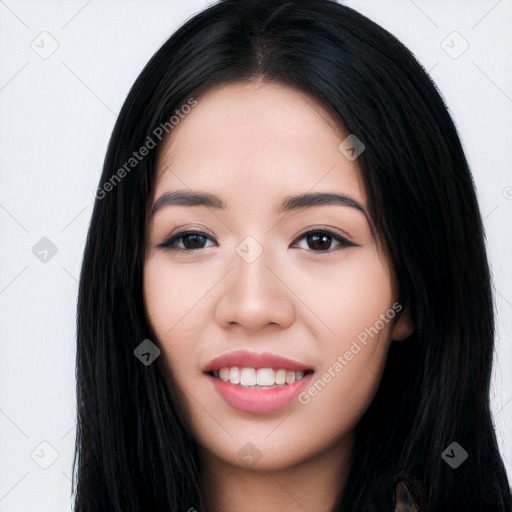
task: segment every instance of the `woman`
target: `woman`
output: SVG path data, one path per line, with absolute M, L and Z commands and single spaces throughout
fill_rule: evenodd
M 482 225 L 470 172 L 455 127 L 432 81 L 406 48 L 390 34 L 360 14 L 333 1 L 225 0 L 190 19 L 155 54 L 135 83 L 121 111 L 110 142 L 87 241 L 79 290 L 77 371 L 78 405 L 76 510 L 221 511 L 241 510 L 390 511 L 510 511 L 511 498 L 489 411 L 489 392 L 494 336 L 493 302 Z

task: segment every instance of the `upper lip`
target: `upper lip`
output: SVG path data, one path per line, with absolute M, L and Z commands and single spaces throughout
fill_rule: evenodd
M 203 370 L 205 373 L 218 370 L 221 368 L 234 366 L 241 367 L 264 368 L 269 368 L 286 369 L 294 371 L 306 371 L 312 369 L 301 362 L 271 353 L 257 353 L 244 350 L 240 350 L 224 354 L 213 359 Z

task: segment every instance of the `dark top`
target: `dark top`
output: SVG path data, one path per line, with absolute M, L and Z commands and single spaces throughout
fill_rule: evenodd
M 395 506 L 392 512 L 420 512 L 412 497 L 410 492 L 405 482 L 401 481 L 396 484 L 395 489 Z

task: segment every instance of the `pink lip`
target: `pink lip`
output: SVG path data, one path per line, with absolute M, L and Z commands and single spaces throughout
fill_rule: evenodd
M 205 373 L 218 370 L 221 368 L 234 366 L 241 367 L 263 368 L 286 369 L 294 371 L 304 371 L 311 370 L 311 368 L 299 362 L 280 356 L 270 353 L 256 353 L 243 350 L 239 350 L 222 355 L 212 360 L 203 370 Z
M 293 383 L 274 388 L 266 389 L 253 389 L 247 388 L 228 382 L 224 382 L 219 379 L 209 375 L 208 376 L 217 391 L 229 405 L 240 410 L 255 413 L 268 413 L 279 409 L 283 407 L 295 398 L 304 388 L 310 384 L 313 374 L 306 374 L 302 379 Z
M 274 388 L 266 389 L 253 389 L 223 381 L 208 374 L 213 371 L 217 371 L 221 368 L 235 366 L 240 367 L 284 369 L 294 371 L 313 371 L 310 367 L 297 361 L 270 353 L 256 353 L 244 350 L 239 350 L 219 356 L 211 361 L 203 370 L 211 381 L 215 389 L 229 405 L 240 410 L 255 413 L 268 413 L 282 408 L 297 396 L 300 392 L 311 381 L 312 373 L 307 373 L 301 380 Z

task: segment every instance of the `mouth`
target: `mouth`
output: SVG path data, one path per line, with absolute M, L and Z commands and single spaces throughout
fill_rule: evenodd
M 272 354 L 258 354 L 246 351 L 239 351 L 223 355 L 213 360 L 202 372 L 210 379 L 214 388 L 229 405 L 239 410 L 261 414 L 271 412 L 282 408 L 297 396 L 311 381 L 314 370 L 296 361 Z

